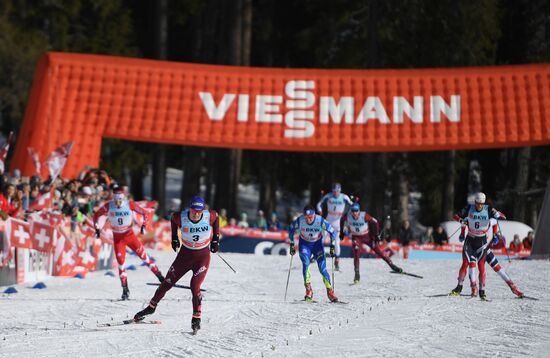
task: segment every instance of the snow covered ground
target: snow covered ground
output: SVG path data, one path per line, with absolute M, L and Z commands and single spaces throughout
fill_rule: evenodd
M 224 254 L 225 258 L 237 269 L 238 274 L 232 273 L 218 257 L 213 257 L 210 271 L 204 284 L 203 317 L 202 329 L 197 336 L 190 335 L 191 306 L 189 290 L 172 288 L 151 318 L 163 321 L 160 325 L 133 325 L 98 328 L 97 323 L 126 319 L 142 308 L 153 294 L 155 287 L 145 283 L 155 281 L 155 277 L 132 256 L 128 260 L 137 266 L 137 271 L 128 271 L 132 301 L 115 301 L 121 294 L 118 277 L 105 276 L 103 272 L 90 273 L 86 279 L 68 278 L 53 278 L 45 282 L 48 288 L 41 290 L 30 289 L 31 284 L 16 286 L 20 293 L 0 298 L 0 357 L 184 357 L 188 356 L 211 357 L 428 357 L 445 357 L 468 356 L 480 357 L 550 356 L 550 274 L 550 261 L 516 261 L 504 264 L 510 275 L 528 295 L 539 297 L 539 301 L 516 299 L 495 272 L 488 272 L 487 292 L 492 302 L 485 302 L 467 297 L 426 297 L 430 295 L 445 293 L 454 287 L 459 261 L 396 261 L 406 269 L 425 276 L 423 280 L 401 275 L 391 274 L 382 260 L 361 260 L 362 283 L 352 287 L 353 264 L 351 259 L 343 259 L 342 272 L 336 272 L 336 293 L 346 304 L 328 304 L 317 269 L 311 271 L 314 294 L 319 303 L 299 302 L 304 295 L 298 256 L 294 258 L 287 302 L 283 300 L 289 257 Z M 174 257 L 172 252 L 152 252 L 164 273 Z M 179 283 L 188 285 L 189 273 Z

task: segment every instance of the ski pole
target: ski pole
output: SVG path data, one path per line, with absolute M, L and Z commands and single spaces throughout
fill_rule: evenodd
M 335 259 L 332 255 L 331 259 L 332 265 L 332 286 L 333 290 L 335 288 L 334 271 L 334 265 L 335 267 L 334 263 Z
M 449 239 L 453 237 L 462 227 L 463 224 L 460 224 L 458 228 L 449 236 Z
M 219 253 L 218 253 L 217 252 L 218 257 L 235 273 L 236 275 L 237 271 L 222 257 Z
M 507 255 L 508 261 L 511 265 L 512 262 L 508 252 L 508 250 L 506 246 L 506 243 L 504 243 L 504 247 L 506 255 Z M 502 240 L 504 237 L 501 230 L 498 220 L 496 220 L 499 234 Z
M 286 302 L 287 293 L 288 289 L 290 275 L 292 266 L 293 256 L 292 254 L 291 256 L 290 263 L 287 278 L 285 291 L 284 300 Z

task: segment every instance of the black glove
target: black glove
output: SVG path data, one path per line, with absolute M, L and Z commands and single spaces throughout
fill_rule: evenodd
M 140 231 L 140 233 L 142 236 L 145 232 L 145 224 L 142 224 Z
M 211 242 L 210 247 L 210 251 L 213 253 L 217 253 L 219 249 L 219 235 L 214 235 L 214 236 Z
M 174 251 L 177 252 L 177 251 L 180 246 L 180 241 L 178 237 L 176 236 L 177 237 L 172 237 L 171 245 Z
M 100 238 L 101 231 L 99 231 L 101 230 L 96 228 L 95 231 L 96 238 Z
M 291 256 L 294 256 L 296 253 L 295 245 L 294 243 L 290 243 L 290 250 L 289 252 Z
M 330 257 L 334 257 L 336 256 L 335 252 L 335 248 L 334 244 L 332 244 L 330 245 L 330 249 L 329 254 L 330 252 Z

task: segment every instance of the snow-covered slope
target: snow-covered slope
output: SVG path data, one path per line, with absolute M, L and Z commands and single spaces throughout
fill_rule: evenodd
M 362 283 L 358 285 L 350 285 L 353 275 L 352 259 L 343 259 L 342 272 L 336 272 L 336 293 L 346 304 L 329 304 L 317 269 L 311 270 L 316 303 L 299 302 L 304 295 L 298 256 L 294 258 L 287 302 L 283 300 L 289 257 L 224 254 L 224 258 L 237 268 L 238 274 L 232 273 L 218 257 L 212 257 L 212 265 L 203 287 L 208 291 L 204 293 L 202 330 L 195 336 L 190 335 L 191 306 L 189 290 L 174 288 L 168 293 L 151 318 L 162 320 L 160 325 L 134 325 L 98 328 L 97 323 L 126 319 L 142 308 L 153 294 L 155 287 L 145 283 L 155 281 L 154 276 L 133 257 L 128 260 L 138 266 L 137 271 L 128 271 L 132 301 L 116 301 L 120 294 L 119 278 L 104 276 L 103 272 L 91 273 L 86 279 L 54 278 L 46 282 L 48 287 L 43 290 L 29 289 L 30 284 L 17 286 L 18 294 L 0 297 L 0 357 L 179 357 L 194 356 L 217 357 L 379 357 L 532 356 L 547 357 L 550 350 L 550 300 L 548 296 L 550 261 L 516 261 L 504 264 L 510 275 L 528 295 L 539 297 L 539 301 L 516 299 L 499 277 L 489 269 L 487 288 L 491 303 L 467 297 L 426 297 L 447 292 L 456 285 L 458 261 L 424 261 L 396 262 L 407 270 L 426 276 L 423 280 L 391 273 L 381 260 L 361 260 Z M 175 255 L 169 252 L 155 252 L 162 271 L 166 271 Z M 189 273 L 179 282 L 188 285 Z

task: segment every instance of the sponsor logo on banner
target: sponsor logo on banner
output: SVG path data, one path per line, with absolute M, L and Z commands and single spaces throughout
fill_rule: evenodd
M 365 98 L 360 98 L 352 96 L 319 96 L 318 101 L 315 92 L 316 82 L 312 80 L 292 80 L 285 83 L 284 94 L 260 94 L 253 96 L 247 93 L 225 93 L 221 98 L 215 99 L 211 92 L 197 92 L 209 120 L 223 122 L 229 110 L 236 106 L 238 122 L 246 122 L 252 120 L 258 123 L 273 124 L 285 124 L 284 138 L 308 138 L 313 136 L 315 132 L 315 121 L 320 125 L 326 125 L 332 123 L 339 125 L 363 125 L 372 120 L 384 125 L 404 123 L 406 117 L 414 124 L 421 124 L 425 122 L 440 123 L 444 115 L 449 122 L 461 122 L 461 96 L 457 94 L 448 95 L 448 102 L 444 97 L 439 95 L 406 97 L 402 96 L 392 96 L 391 113 L 385 106 L 380 96 L 369 96 Z M 253 103 L 255 107 L 254 113 L 249 113 Z M 430 109 L 425 117 L 425 107 Z

